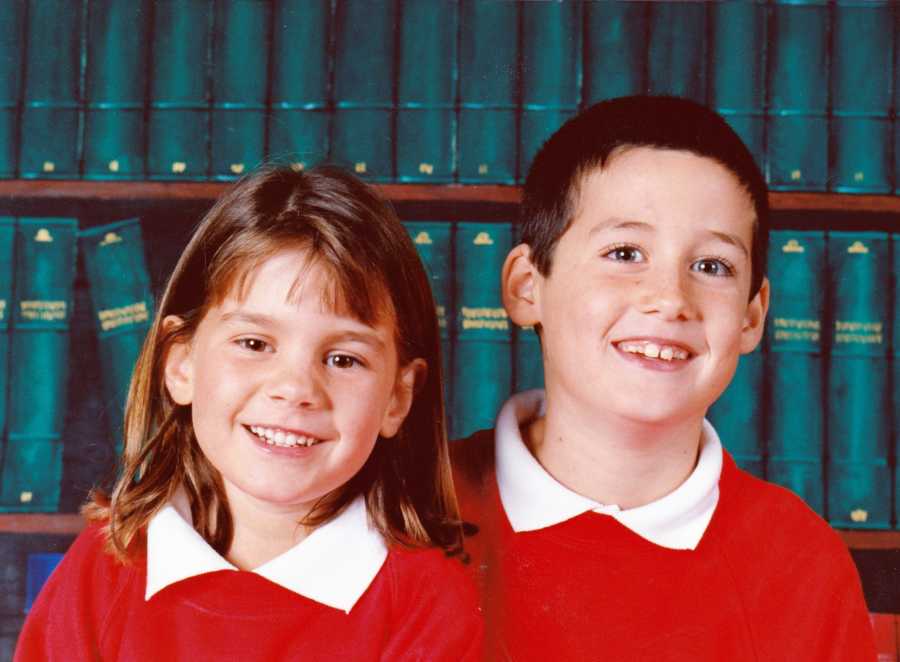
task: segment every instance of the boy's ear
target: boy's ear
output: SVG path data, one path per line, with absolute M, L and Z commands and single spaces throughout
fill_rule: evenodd
M 770 287 L 768 279 L 764 277 L 760 288 L 756 295 L 749 302 L 743 322 L 741 342 L 741 353 L 745 354 L 754 350 L 761 340 L 765 327 L 765 321 L 769 305 Z
M 416 358 L 400 368 L 388 408 L 385 413 L 379 435 L 384 438 L 390 438 L 396 435 L 410 410 L 414 397 L 426 380 L 428 367 L 426 361 L 420 358 Z
M 170 396 L 177 404 L 188 405 L 192 403 L 193 397 L 193 376 L 192 355 L 189 342 L 177 341 L 172 343 L 165 349 L 164 364 L 164 379 L 167 390 Z M 181 325 L 182 321 L 178 316 L 170 315 L 163 320 L 163 331 L 168 332 L 173 328 Z
M 527 244 L 519 244 L 510 251 L 505 260 L 501 274 L 501 288 L 503 304 L 509 316 L 513 322 L 520 326 L 533 326 L 540 323 L 539 303 L 537 295 L 536 281 L 539 274 L 530 257 L 531 251 Z

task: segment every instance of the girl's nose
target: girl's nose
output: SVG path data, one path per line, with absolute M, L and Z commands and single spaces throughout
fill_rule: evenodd
M 312 409 L 322 407 L 327 398 L 321 380 L 315 367 L 308 366 L 300 367 L 292 365 L 282 365 L 275 369 L 267 383 L 267 394 L 272 400 L 281 402 L 291 406 Z

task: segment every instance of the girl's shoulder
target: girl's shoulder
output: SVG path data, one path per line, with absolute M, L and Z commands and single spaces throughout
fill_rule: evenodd
M 391 546 L 383 570 L 388 575 L 395 598 L 402 602 L 414 605 L 436 601 L 455 605 L 459 608 L 478 605 L 477 592 L 470 573 L 460 556 L 448 557 L 441 548 L 411 548 Z

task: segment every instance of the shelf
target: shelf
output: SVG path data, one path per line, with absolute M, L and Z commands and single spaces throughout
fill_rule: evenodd
M 81 515 L 50 513 L 30 514 L 0 514 L 0 533 L 39 534 L 65 534 L 76 535 L 84 528 L 84 521 Z M 859 550 L 900 550 L 900 530 L 875 531 L 871 530 L 839 530 L 838 533 L 850 549 Z
M 231 186 L 229 182 L 104 181 L 79 180 L 0 180 L 0 199 L 21 199 L 55 201 L 83 201 L 122 202 L 138 200 L 177 201 L 204 203 L 213 201 Z M 426 202 L 431 201 L 517 205 L 521 197 L 521 187 L 502 185 L 469 185 L 385 184 L 376 186 L 389 199 L 396 202 Z M 769 194 L 771 207 L 777 211 L 811 211 L 824 210 L 875 213 L 900 213 L 900 196 L 794 192 L 774 192 Z

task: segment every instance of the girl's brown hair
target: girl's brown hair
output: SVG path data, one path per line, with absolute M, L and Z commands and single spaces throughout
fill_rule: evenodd
M 321 167 L 302 174 L 278 167 L 262 170 L 243 180 L 217 201 L 198 227 L 171 275 L 133 374 L 126 409 L 124 467 L 110 497 L 96 490 L 83 510 L 90 520 L 104 520 L 111 552 L 126 560 L 151 517 L 182 487 L 187 494 L 196 530 L 221 554 L 227 553 L 233 537 L 233 522 L 220 476 L 200 450 L 192 427 L 190 406 L 176 405 L 165 387 L 163 371 L 166 353 L 174 342 L 189 340 L 208 309 L 233 292 L 242 293 L 248 277 L 260 263 L 285 248 L 302 247 L 330 275 L 335 289 L 326 294 L 329 305 L 344 309 L 364 323 L 372 324 L 389 312 L 395 323 L 397 348 L 401 366 L 415 358 L 425 359 L 428 369 L 418 388 L 409 413 L 395 438 L 379 439 L 364 466 L 350 481 L 321 500 L 302 524 L 315 527 L 335 516 L 358 494 L 364 495 L 371 521 L 388 542 L 414 546 L 437 545 L 454 554 L 462 550 L 462 531 L 450 473 L 441 388 L 439 331 L 428 279 L 411 240 L 389 205 L 364 183 L 337 168 Z M 177 316 L 182 322 L 176 326 L 163 326 L 166 316 Z

